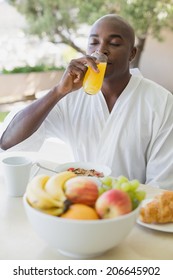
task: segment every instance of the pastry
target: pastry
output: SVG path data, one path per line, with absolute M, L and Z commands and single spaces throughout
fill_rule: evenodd
M 150 202 L 144 206 L 140 208 L 140 220 L 145 223 L 157 223 L 162 224 L 166 223 L 173 222 L 173 191 L 164 191 L 164 192 L 158 195 Z

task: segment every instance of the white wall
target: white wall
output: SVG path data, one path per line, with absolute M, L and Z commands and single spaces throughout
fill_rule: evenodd
M 172 92 L 173 92 L 173 32 L 172 32 L 168 30 L 164 30 L 163 34 L 164 38 L 164 42 L 159 42 L 156 39 L 149 37 L 146 42 L 145 48 L 142 55 L 140 65 L 140 69 L 143 75 L 148 78 L 160 84 Z

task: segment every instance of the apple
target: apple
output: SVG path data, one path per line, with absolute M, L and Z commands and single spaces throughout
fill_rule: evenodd
M 106 219 L 118 217 L 118 216 L 126 214 L 132 211 L 132 205 L 131 200 L 128 194 L 125 192 L 121 190 L 117 189 L 113 189 L 109 190 L 100 195 L 95 204 L 95 207 L 96 211 L 101 219 Z
M 77 203 L 84 204 L 90 206 L 94 206 L 97 199 L 99 195 L 98 186 L 96 179 L 94 179 L 84 176 L 77 176 L 66 181 L 64 187 L 65 194 L 68 200 L 69 200 L 73 203 Z

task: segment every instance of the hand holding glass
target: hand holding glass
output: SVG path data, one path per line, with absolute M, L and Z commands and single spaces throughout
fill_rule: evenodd
M 83 85 L 84 91 L 88 94 L 92 95 L 97 94 L 100 90 L 101 89 L 105 73 L 107 64 L 107 56 L 102 53 L 98 52 L 95 52 L 91 55 L 95 57 L 96 57 L 96 61 L 99 72 L 95 72 L 92 68 L 93 67 L 88 66 L 88 68 L 83 81 Z

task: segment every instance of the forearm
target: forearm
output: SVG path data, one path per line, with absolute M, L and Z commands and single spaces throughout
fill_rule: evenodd
M 10 148 L 15 145 L 23 141 L 30 136 L 38 129 L 49 113 L 60 99 L 64 96 L 59 93 L 58 92 L 58 87 L 54 87 L 48 94 L 37 100 L 16 114 L 4 132 L 1 138 L 0 142 L 1 148 L 5 150 Z
M 84 76 L 87 70 L 86 64 L 92 67 L 96 71 L 98 71 L 96 63 L 93 57 L 85 56 L 81 58 L 73 60 L 71 62 L 64 73 L 58 85 L 52 89 L 49 93 L 40 99 L 37 100 L 30 105 L 25 108 L 17 114 L 10 123 L 4 132 L 0 140 L 0 147 L 5 150 L 10 148 L 15 145 L 23 141 L 34 133 L 38 129 L 57 102 L 67 94 L 71 92 L 79 89 L 82 85 Z

